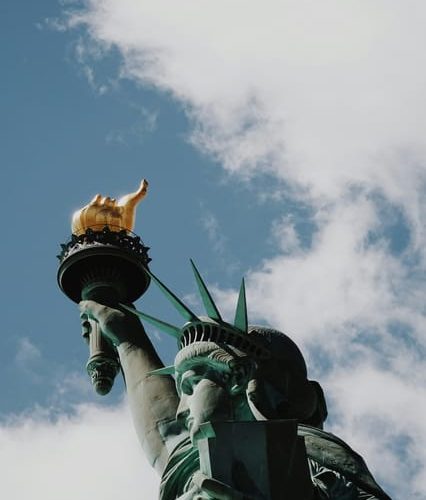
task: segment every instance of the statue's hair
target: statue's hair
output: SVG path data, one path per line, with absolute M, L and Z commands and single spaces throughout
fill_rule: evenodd
M 246 356 L 243 352 L 224 344 L 219 344 L 212 342 L 207 342 L 196 342 L 180 350 L 175 357 L 175 367 L 187 360 L 197 357 L 203 356 L 208 360 L 230 366 L 237 360 Z

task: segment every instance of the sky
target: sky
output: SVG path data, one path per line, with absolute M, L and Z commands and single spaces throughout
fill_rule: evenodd
M 94 394 L 84 370 L 88 350 L 82 339 L 77 306 L 63 295 L 56 284 L 58 246 L 69 238 L 71 214 L 98 193 L 117 197 L 135 189 L 143 176 L 150 181 L 149 194 L 139 207 L 135 230 L 150 248 L 151 269 L 198 312 L 202 311 L 191 273 L 189 257 L 196 262 L 226 318 L 232 318 L 241 276 L 246 277 L 249 321 L 283 330 L 303 349 L 311 378 L 321 382 L 330 408 L 325 430 L 335 433 L 362 454 L 376 478 L 393 499 L 422 499 L 426 497 L 426 380 L 425 302 L 426 72 L 424 58 L 426 6 L 422 0 L 378 0 L 288 0 L 255 2 L 251 0 L 138 0 L 41 0 L 34 2 L 3 0 L 0 6 L 2 79 L 0 173 L 6 225 L 1 246 L 2 330 L 0 344 L 0 468 L 7 472 L 0 482 L 0 497 L 11 499 L 76 500 L 90 498 L 156 498 L 158 482 L 136 442 L 122 382 L 117 380 L 111 393 L 103 398 Z M 181 321 L 153 286 L 136 304 L 143 311 L 177 324 Z M 148 331 L 165 363 L 172 363 L 177 345 L 151 327 Z

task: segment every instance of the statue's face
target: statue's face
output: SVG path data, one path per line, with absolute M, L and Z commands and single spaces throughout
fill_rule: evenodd
M 177 419 L 184 423 L 190 433 L 191 439 L 194 440 L 201 424 L 207 422 L 237 419 L 242 420 L 250 419 L 250 412 L 244 403 L 245 397 L 243 381 L 239 384 L 238 374 L 234 373 L 239 369 L 224 360 L 219 360 L 220 356 L 214 355 L 223 351 L 218 349 L 188 358 L 175 365 L 176 381 L 180 402 L 177 412 Z M 244 398 L 240 397 L 244 392 Z

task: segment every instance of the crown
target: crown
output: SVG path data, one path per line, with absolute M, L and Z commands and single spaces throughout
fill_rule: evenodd
M 208 317 L 198 316 L 147 268 L 147 272 L 152 280 L 186 321 L 184 325 L 180 328 L 125 305 L 119 304 L 124 308 L 173 337 L 177 340 L 179 350 L 199 342 L 211 342 L 221 345 L 230 346 L 243 352 L 255 359 L 264 360 L 270 358 L 271 353 L 259 339 L 249 334 L 248 330 L 247 307 L 244 277 L 241 283 L 233 325 L 224 321 L 206 285 L 194 263 L 191 259 L 190 261 L 201 298 Z M 174 364 L 151 372 L 151 374 L 174 374 Z

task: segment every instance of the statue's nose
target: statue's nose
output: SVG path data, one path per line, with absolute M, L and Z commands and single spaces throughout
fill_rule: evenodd
M 176 413 L 176 419 L 178 422 L 182 422 L 184 424 L 190 412 L 188 402 L 188 397 L 184 394 L 182 394 L 180 400 Z

